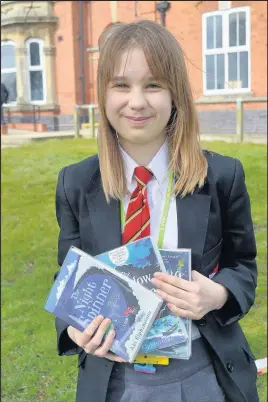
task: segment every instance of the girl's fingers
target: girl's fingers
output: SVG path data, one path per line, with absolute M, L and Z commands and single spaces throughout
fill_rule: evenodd
M 179 288 L 188 292 L 196 292 L 198 288 L 199 288 L 197 283 L 170 275 L 166 273 L 162 272 L 158 272 L 154 273 L 154 278 L 158 279 L 164 282 Z
M 168 304 L 168 307 L 173 313 L 179 317 L 183 318 L 187 318 L 194 319 L 194 315 L 191 311 L 185 310 L 176 306 L 173 304 Z
M 95 334 L 85 346 L 84 349 L 87 353 L 94 353 L 97 348 L 99 347 L 103 340 L 104 335 L 111 323 L 111 320 L 106 318 L 106 319 L 103 320 L 99 327 L 96 331 Z
M 95 350 L 94 355 L 98 356 L 99 357 L 106 357 L 111 347 L 115 337 L 116 333 L 114 329 L 111 329 L 107 335 L 105 340 L 101 346 Z M 111 353 L 110 353 L 111 355 L 113 354 Z M 114 356 L 116 356 L 115 354 Z
M 103 321 L 104 321 L 104 317 L 102 316 L 98 316 L 94 318 L 94 319 L 83 332 L 80 339 L 80 346 L 84 348 L 85 345 L 88 344 L 88 343 L 94 335 Z
M 121 363 L 128 363 L 127 361 L 119 356 L 114 354 L 110 352 L 108 352 L 104 357 L 112 361 L 118 362 Z
M 186 301 L 176 297 L 172 296 L 169 294 L 159 289 L 158 289 L 154 292 L 156 293 L 160 296 L 168 303 L 170 303 L 174 305 L 179 308 L 186 310 L 191 310 L 191 304 Z
M 153 278 L 152 281 L 153 284 L 159 289 L 170 295 L 181 299 L 186 301 L 190 301 L 191 299 L 191 293 L 177 287 L 167 282 Z

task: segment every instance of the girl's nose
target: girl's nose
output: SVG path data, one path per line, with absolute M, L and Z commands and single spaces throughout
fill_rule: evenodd
M 143 92 L 144 91 L 138 90 L 134 90 L 130 92 L 129 99 L 129 105 L 130 109 L 135 110 L 140 110 L 146 108 L 147 104 L 147 101 Z

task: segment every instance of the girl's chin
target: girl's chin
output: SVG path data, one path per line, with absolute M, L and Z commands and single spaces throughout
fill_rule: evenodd
M 126 136 L 120 136 L 119 134 L 119 143 L 122 143 L 122 145 L 129 143 L 129 144 L 144 145 L 155 142 L 155 141 L 160 142 L 164 142 L 166 138 L 166 135 L 155 135 L 155 131 L 153 132 L 149 132 L 133 130 L 133 131 L 128 133 L 130 134 Z

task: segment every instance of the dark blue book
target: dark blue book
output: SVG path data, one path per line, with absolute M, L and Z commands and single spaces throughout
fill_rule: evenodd
M 104 264 L 75 247 L 71 247 L 64 261 L 57 278 L 54 283 L 45 305 L 45 309 L 75 328 L 82 331 L 87 327 L 96 316 L 101 315 L 112 320 L 112 324 L 109 329 L 115 328 L 116 334 L 111 351 L 128 361 L 133 362 L 163 302 L 161 298 L 138 283 Z
M 166 272 L 170 274 L 186 280 L 191 280 L 191 249 L 176 249 L 172 250 L 168 249 L 159 249 L 160 253 L 166 268 Z M 164 303 L 161 310 L 159 314 L 166 315 L 166 319 L 172 320 L 175 322 L 183 322 L 187 332 L 187 338 L 183 342 L 179 342 L 157 351 L 157 355 L 164 356 L 171 358 L 184 359 L 189 359 L 191 355 L 191 338 L 192 340 L 191 327 L 192 321 L 187 318 L 182 318 L 178 317 L 169 310 L 166 303 Z M 149 351 L 148 350 L 148 354 L 156 354 Z
M 165 273 L 166 269 L 159 250 L 151 237 L 146 237 L 97 256 L 95 257 L 119 272 L 141 284 L 152 291 L 155 291 L 155 286 L 151 281 L 154 273 L 161 271 Z M 184 342 L 188 337 L 186 329 L 183 320 L 170 314 L 170 310 L 164 307 L 158 315 L 144 341 L 140 349 L 140 353 L 146 353 Z

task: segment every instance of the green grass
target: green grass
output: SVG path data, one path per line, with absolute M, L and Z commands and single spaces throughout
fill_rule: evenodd
M 70 402 L 75 400 L 75 392 L 77 372 L 76 357 L 58 358 L 56 352 L 56 340 L 53 317 L 44 311 L 43 307 L 53 280 L 53 275 L 57 268 L 57 243 L 58 229 L 55 218 L 54 197 L 58 172 L 63 166 L 79 161 L 96 152 L 95 140 L 77 139 L 41 142 L 18 148 L 2 150 L 2 398 L 3 402 Z M 266 268 L 267 257 L 266 252 L 266 146 L 247 144 L 242 145 L 215 142 L 203 144 L 206 148 L 239 158 L 243 163 L 246 174 L 246 180 L 251 199 L 258 249 L 259 280 L 255 305 L 242 321 L 242 325 L 253 351 L 257 358 L 267 357 L 266 342 L 266 289 L 267 285 Z M 267 401 L 266 374 L 258 378 L 258 388 L 261 402 Z

